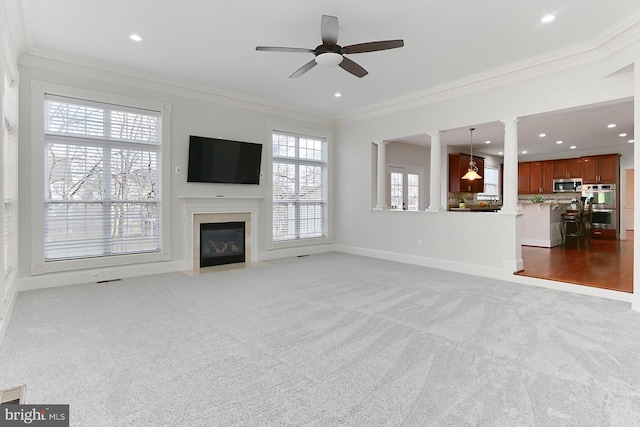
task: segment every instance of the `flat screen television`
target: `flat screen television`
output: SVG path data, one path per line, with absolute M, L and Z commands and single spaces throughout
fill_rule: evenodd
M 196 136 L 190 135 L 187 182 L 194 182 L 246 184 L 259 184 L 261 162 L 262 144 Z

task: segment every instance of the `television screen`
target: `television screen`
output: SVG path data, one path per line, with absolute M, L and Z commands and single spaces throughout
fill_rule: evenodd
M 202 137 L 190 135 L 188 169 L 188 182 L 226 183 L 243 184 L 259 184 L 262 148 L 261 144 L 236 141 L 214 138 Z

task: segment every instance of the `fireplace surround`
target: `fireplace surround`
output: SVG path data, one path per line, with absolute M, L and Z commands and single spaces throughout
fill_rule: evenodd
M 245 254 L 245 263 L 259 262 L 258 251 L 258 238 L 259 208 L 262 198 L 245 197 L 241 198 L 217 197 L 213 198 L 180 198 L 184 207 L 184 236 L 185 270 L 200 270 L 200 224 L 212 223 L 245 222 L 245 240 L 244 244 Z

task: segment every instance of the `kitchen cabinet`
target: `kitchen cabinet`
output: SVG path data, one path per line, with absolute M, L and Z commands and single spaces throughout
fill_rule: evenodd
M 530 194 L 530 162 L 522 162 L 518 164 L 518 194 Z
M 449 155 L 449 192 L 459 192 L 482 193 L 484 190 L 484 178 L 472 181 L 460 179 L 468 170 L 470 159 L 470 155 L 462 153 L 453 153 Z M 478 168 L 478 174 L 484 177 L 484 158 L 475 156 L 473 158 Z
M 553 179 L 572 178 L 582 178 L 582 159 L 578 158 L 573 158 L 571 159 L 558 159 L 553 161 Z
M 553 180 L 554 166 L 553 161 L 535 161 L 533 162 L 529 162 L 529 194 L 542 193 L 553 193 Z
M 592 184 L 609 183 L 614 184 L 618 182 L 619 164 L 619 154 L 610 154 L 612 155 L 590 156 L 581 158 L 582 162 L 582 174 L 583 184 Z
M 535 161 L 533 162 L 522 162 L 518 164 L 518 194 L 528 194 L 553 193 L 553 161 Z

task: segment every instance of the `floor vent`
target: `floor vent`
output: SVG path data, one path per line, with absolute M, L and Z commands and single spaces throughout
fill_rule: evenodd
M 0 391 L 0 404 L 24 404 L 26 385 L 22 385 L 17 387 L 3 390 Z
M 102 284 L 112 282 L 120 281 L 123 279 L 117 278 L 119 279 L 114 279 L 98 281 L 95 283 L 99 284 Z

